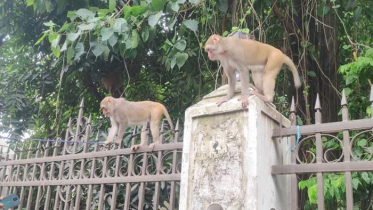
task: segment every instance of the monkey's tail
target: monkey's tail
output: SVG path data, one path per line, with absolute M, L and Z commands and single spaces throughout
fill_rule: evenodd
M 299 88 L 301 85 L 301 83 L 299 75 L 296 67 L 291 59 L 286 55 L 284 55 L 284 62 L 290 69 L 293 75 L 294 79 L 294 84 L 296 88 Z
M 168 112 L 165 106 L 163 106 L 164 111 L 164 115 L 165 115 L 168 122 L 170 126 L 172 131 L 174 131 L 174 127 Z

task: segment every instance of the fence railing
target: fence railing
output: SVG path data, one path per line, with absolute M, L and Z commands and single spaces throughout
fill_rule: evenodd
M 146 146 L 134 152 L 129 148 L 139 140 L 138 130 L 134 128 L 132 132 L 125 136 L 123 143 L 127 143 L 127 149 L 122 145 L 118 148 L 113 145 L 108 148 L 103 147 L 102 143 L 98 142 L 98 135 L 92 139 L 91 124 L 91 117 L 87 118 L 83 116 L 83 101 L 80 106 L 78 117 L 68 123 L 65 139 L 56 141 L 29 140 L 12 142 L 8 148 L 0 148 L 0 192 L 3 196 L 16 192 L 20 197 L 21 203 L 16 209 L 53 209 L 57 210 L 84 209 L 127 209 L 177 209 L 178 207 L 181 161 L 181 152 L 183 144 L 179 140 L 179 122 L 177 122 L 175 135 L 164 131 L 165 127 L 163 122 L 161 128 L 161 144 L 155 146 L 153 152 Z
M 321 107 L 318 95 L 315 107 L 315 124 L 311 125 L 296 126 L 296 118 L 294 104 L 294 99 L 292 102 L 290 119 L 293 125 L 289 128 L 280 128 L 273 131 L 273 138 L 288 137 L 290 141 L 289 150 L 291 154 L 291 165 L 276 165 L 272 166 L 272 173 L 277 175 L 282 174 L 291 174 L 291 209 L 294 210 L 298 209 L 298 183 L 297 174 L 308 174 L 315 173 L 317 177 L 317 209 L 321 210 L 325 209 L 324 193 L 324 179 L 323 174 L 326 173 L 340 172 L 344 173 L 345 179 L 346 204 L 345 209 L 350 210 L 354 210 L 352 176 L 351 172 L 366 171 L 373 171 L 373 164 L 372 160 L 373 154 L 373 150 L 371 146 L 373 137 L 373 119 L 349 120 L 345 93 L 343 90 L 341 103 L 342 109 L 342 122 L 322 123 L 321 114 Z M 373 111 L 373 87 L 372 87 L 370 100 Z

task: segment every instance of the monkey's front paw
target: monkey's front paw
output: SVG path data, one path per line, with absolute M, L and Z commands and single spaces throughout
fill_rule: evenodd
M 216 103 L 218 107 L 222 104 L 228 101 L 230 99 L 224 98 L 220 100 Z
M 249 103 L 248 96 L 243 96 L 245 95 L 242 96 L 237 100 L 241 101 L 242 105 L 242 108 L 246 108 Z
M 137 145 L 133 145 L 131 148 L 132 151 L 136 151 L 142 146 L 139 144 Z
M 160 144 L 157 142 L 153 142 L 155 143 L 151 143 L 149 146 L 152 152 L 154 149 L 155 145 Z
M 116 146 L 120 146 L 121 142 L 121 139 L 116 139 L 118 140 L 114 140 L 116 141 L 114 142 Z
M 110 141 L 106 141 L 102 144 L 104 144 L 104 147 L 107 147 L 105 148 L 109 147 Z

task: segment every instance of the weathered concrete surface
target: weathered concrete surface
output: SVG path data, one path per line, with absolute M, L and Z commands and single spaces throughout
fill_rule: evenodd
M 271 176 L 271 165 L 290 162 L 290 154 L 286 154 L 286 139 L 275 140 L 271 138 L 273 128 L 280 126 L 280 119 L 283 127 L 291 126 L 289 121 L 276 111 L 273 105 L 268 105 L 255 96 L 250 96 L 248 108 L 243 109 L 237 96 L 217 108 L 216 101 L 226 94 L 227 86 L 224 86 L 204 97 L 202 101 L 187 109 L 184 130 L 184 142 L 181 181 L 180 210 L 207 210 L 211 204 L 219 204 L 225 210 L 236 210 L 241 209 L 256 210 L 268 210 L 272 208 L 278 210 L 290 209 L 289 197 L 290 187 L 289 176 Z M 240 92 L 239 83 L 236 92 Z

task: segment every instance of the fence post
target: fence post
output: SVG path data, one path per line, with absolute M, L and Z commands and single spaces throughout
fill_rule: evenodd
M 204 97 L 202 101 L 187 109 L 185 116 L 181 181 L 179 210 L 196 209 L 219 209 L 230 210 L 236 209 L 265 210 L 274 209 L 278 210 L 285 209 L 290 209 L 290 182 L 290 175 L 276 176 L 271 176 L 271 166 L 289 164 L 291 154 L 287 150 L 287 142 L 290 146 L 290 139 L 272 140 L 272 130 L 281 126 L 290 128 L 290 121 L 281 115 L 272 105 L 268 105 L 254 95 L 249 98 L 249 104 L 248 108 L 242 108 L 237 96 L 218 107 L 215 103 L 226 94 L 227 86 L 222 87 Z M 240 89 L 238 84 L 236 92 Z

